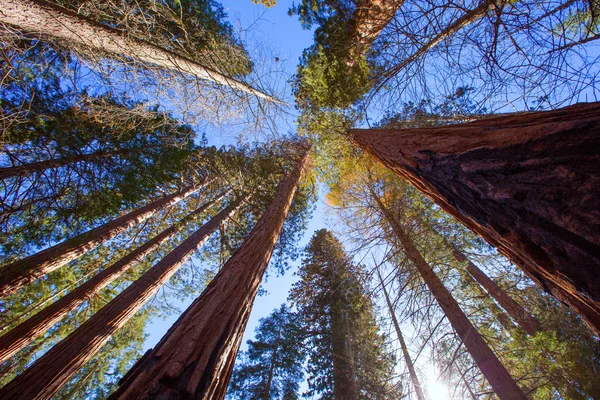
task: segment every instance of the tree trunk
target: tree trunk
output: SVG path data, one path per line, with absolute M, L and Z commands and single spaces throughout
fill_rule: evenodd
M 416 267 L 419 273 L 451 324 L 495 392 L 501 400 L 526 400 L 526 397 L 514 380 L 463 312 L 451 293 L 447 290 L 418 250 L 411 239 L 388 209 L 384 205 L 370 186 L 372 196 L 384 217 L 388 222 L 401 245 L 406 255 Z
M 79 162 L 91 161 L 106 158 L 127 154 L 140 149 L 123 149 L 107 152 L 100 152 L 68 156 L 61 158 L 48 160 L 27 164 L 3 168 L 0 168 L 0 179 L 5 179 L 16 176 L 24 176 L 35 172 Z
M 279 344 L 280 333 L 279 331 L 278 339 L 276 343 L 271 357 L 269 370 L 266 387 L 263 396 L 263 400 L 269 400 L 271 391 L 272 382 L 275 370 L 276 360 Z
M 86 364 L 103 345 L 161 288 L 177 271 L 218 227 L 220 223 L 234 212 L 243 200 L 239 198 L 211 219 L 155 265 L 66 338 L 52 348 L 25 371 L 0 390 L 0 397 L 4 399 L 50 399 L 82 366 Z
M 25 31 L 42 35 L 46 37 L 56 38 L 67 44 L 77 44 L 104 53 L 136 59 L 144 63 L 150 64 L 187 74 L 245 92 L 272 102 L 280 101 L 255 89 L 250 86 L 174 52 L 162 48 L 142 39 L 136 38 L 124 31 L 100 24 L 73 11 L 43 0 L 0 0 L 0 21 L 7 24 L 13 25 Z
M 600 285 L 598 270 L 600 263 L 600 202 L 600 169 L 600 103 L 573 105 L 559 110 L 505 116 L 445 127 L 398 130 L 351 130 L 356 143 L 402 177 L 410 182 L 440 206 L 489 242 L 521 268 L 540 286 L 573 307 L 596 332 L 600 335 Z
M 219 400 L 224 398 L 235 360 L 257 291 L 284 223 L 303 169 L 308 166 L 308 150 L 280 188 L 273 201 L 242 244 L 204 291 L 183 314 L 158 344 L 141 359 L 120 382 L 120 388 L 109 398 L 116 399 L 189 398 Z
M 419 380 L 407 347 L 405 342 L 398 322 L 396 317 L 394 308 L 390 299 L 380 272 L 378 267 L 377 272 L 382 288 L 393 324 L 397 334 L 398 340 L 400 344 L 404 359 L 406 363 L 415 392 L 417 400 L 426 400 Z
M 159 211 L 176 203 L 195 192 L 200 188 L 187 187 L 181 191 L 164 197 L 105 224 L 32 255 L 7 265 L 0 269 L 0 298 L 4 297 L 25 285 L 57 269 L 93 249 L 99 245 L 152 216 Z
M 466 263 L 466 270 L 487 292 L 490 296 L 494 298 L 502 308 L 504 308 L 524 331 L 531 335 L 535 335 L 540 330 L 540 326 L 537 320 L 530 314 L 519 304 L 514 300 L 501 288 L 481 270 L 473 263 L 459 250 L 454 246 L 450 245 L 452 250 L 453 255 L 456 260 L 462 263 Z
M 186 223 L 210 207 L 218 198 L 204 204 L 177 223 L 166 229 L 147 242 L 102 271 L 86 282 L 38 313 L 18 325 L 0 338 L 0 363 L 4 362 L 26 346 L 37 337 L 43 334 L 66 315 L 97 294 L 104 288 L 169 239 Z

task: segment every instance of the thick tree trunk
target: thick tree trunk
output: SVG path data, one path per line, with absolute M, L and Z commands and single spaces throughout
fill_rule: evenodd
M 356 143 L 402 177 L 410 182 L 444 209 L 481 236 L 520 267 L 540 286 L 573 307 L 596 332 L 600 334 L 600 283 L 599 279 L 600 255 L 600 211 L 599 207 L 600 187 L 600 103 L 573 105 L 559 110 L 511 115 L 446 127 L 399 130 L 352 130 L 351 134 Z
M 218 400 L 224 398 L 235 360 L 257 291 L 282 228 L 303 170 L 308 164 L 308 151 L 283 183 L 271 204 L 240 247 L 233 255 L 204 291 L 183 314 L 158 344 L 143 357 L 121 381 L 119 388 L 110 399 L 181 399 L 186 398 Z
M 76 44 L 91 48 L 103 53 L 128 57 L 149 64 L 191 75 L 206 80 L 212 81 L 231 88 L 245 92 L 272 102 L 280 101 L 255 89 L 250 86 L 174 52 L 162 48 L 144 40 L 131 36 L 127 32 L 102 25 L 88 18 L 82 16 L 70 10 L 43 0 L 0 0 L 0 21 L 7 24 L 13 25 L 25 31 L 61 40 L 67 44 Z
M 450 245 L 455 259 L 460 262 L 466 264 L 466 270 L 487 292 L 490 296 L 496 300 L 500 306 L 506 310 L 522 329 L 530 335 L 534 335 L 539 331 L 540 327 L 538 321 L 519 304 L 514 300 L 501 288 L 481 270 L 473 263 L 459 250 L 454 246 Z
M 410 377 L 416 394 L 417 400 L 426 400 L 419 380 L 403 336 L 398 322 L 396 317 L 395 310 L 389 296 L 382 277 L 378 268 L 377 267 L 377 272 L 388 308 L 401 348 L 405 362 L 406 362 Z
M 412 241 L 390 211 L 386 207 L 370 187 L 372 195 L 384 217 L 388 222 L 401 245 L 405 254 L 414 265 L 456 332 L 497 395 L 502 400 L 526 400 L 526 397 L 509 373 L 498 359 L 482 337 L 471 323 L 449 291 L 448 291 L 418 250 Z
M 59 268 L 126 230 L 150 217 L 160 210 L 169 207 L 197 191 L 199 188 L 187 187 L 181 191 L 164 197 L 105 224 L 30 256 L 0 268 L 0 298 L 14 292 L 23 286 Z
M 63 340 L 52 348 L 25 371 L 0 390 L 0 399 L 50 399 L 84 365 L 94 356 L 110 338 L 114 334 L 164 285 L 218 227 L 223 220 L 231 216 L 239 206 L 243 199 L 240 198 L 216 215 L 116 297 L 87 321 Z
M 343 296 L 343 283 L 337 273 L 334 263 L 330 263 L 331 276 L 331 303 L 329 304 L 331 323 L 332 351 L 333 376 L 334 396 L 334 400 L 358 400 L 358 395 L 351 353 L 349 346 L 350 340 L 350 334 L 347 323 L 348 317 L 346 310 L 346 302 Z
M 26 346 L 37 337 L 43 334 L 66 315 L 97 294 L 104 288 L 127 271 L 131 267 L 142 260 L 146 256 L 172 237 L 179 230 L 181 226 L 209 208 L 218 198 L 204 204 L 177 223 L 166 229 L 150 240 L 105 269 L 86 282 L 38 313 L 18 325 L 0 338 L 0 363 L 4 362 Z
M 107 152 L 98 152 L 94 153 L 69 156 L 61 158 L 42 161 L 34 163 L 2 168 L 0 168 L 0 179 L 5 179 L 17 176 L 24 176 L 38 171 L 42 171 L 50 168 L 54 168 L 70 164 L 89 161 L 93 161 L 104 158 L 108 158 L 133 152 L 134 151 L 138 151 L 141 149 L 123 149 Z

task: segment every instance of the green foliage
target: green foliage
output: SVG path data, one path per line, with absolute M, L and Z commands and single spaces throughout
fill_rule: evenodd
M 294 400 L 299 398 L 299 384 L 303 378 L 303 372 L 302 368 L 305 357 L 303 345 L 303 334 L 296 314 L 290 311 L 286 305 L 282 305 L 279 309 L 274 310 L 268 317 L 261 319 L 255 331 L 255 340 L 248 340 L 248 350 L 239 354 L 228 392 L 227 398 L 244 400 L 277 399 Z

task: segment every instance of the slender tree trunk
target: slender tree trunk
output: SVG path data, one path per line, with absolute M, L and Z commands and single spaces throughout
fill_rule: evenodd
M 390 299 L 380 272 L 378 267 L 377 272 L 379 278 L 389 311 L 401 348 L 405 362 L 406 362 L 410 377 L 416 394 L 417 400 L 426 400 L 419 380 L 407 347 L 405 342 L 398 322 L 396 317 L 394 308 Z
M 512 115 L 445 127 L 398 130 L 352 130 L 351 134 L 357 144 L 399 175 L 410 182 L 440 206 L 500 250 L 540 286 L 573 307 L 596 332 L 600 334 L 600 282 L 598 272 L 600 264 L 600 202 L 596 201 L 600 196 L 600 134 L 600 103 L 573 105 L 559 110 Z
M 416 267 L 419 273 L 451 324 L 453 328 L 461 339 L 483 374 L 501 400 L 526 400 L 526 397 L 514 380 L 463 312 L 451 293 L 447 290 L 418 250 L 411 239 L 388 209 L 384 205 L 370 186 L 371 193 L 381 212 L 392 228 L 406 255 Z
M 93 249 L 102 243 L 110 239 L 152 216 L 160 210 L 168 207 L 187 197 L 200 188 L 187 187 L 181 191 L 164 197 L 96 228 L 90 230 L 75 237 L 5 266 L 0 269 L 0 298 L 4 297 L 25 285 L 57 269 Z
M 308 150 L 280 188 L 273 201 L 242 244 L 204 291 L 183 314 L 159 343 L 140 360 L 120 382 L 120 388 L 109 398 L 118 399 L 189 398 L 219 400 L 224 398 L 235 360 L 257 291 L 282 228 L 303 170 L 308 166 Z
M 5 179 L 16 176 L 24 176 L 39 171 L 75 163 L 98 160 L 98 159 L 114 157 L 114 156 L 127 154 L 141 149 L 123 149 L 107 152 L 100 152 L 68 156 L 61 158 L 48 160 L 22 165 L 3 168 L 0 168 L 0 179 Z
M 267 382 L 263 397 L 263 400 L 269 400 L 270 398 L 271 389 L 275 368 L 276 360 L 279 344 L 280 332 L 278 338 L 278 339 L 273 350 L 273 352 L 271 358 Z
M 529 334 L 534 335 L 540 330 L 540 326 L 537 320 L 530 314 L 519 304 L 514 300 L 501 288 L 481 270 L 473 263 L 459 250 L 455 246 L 448 244 L 451 248 L 454 258 L 458 261 L 466 265 L 466 270 L 487 292 L 492 297 L 496 300 L 501 307 L 505 309 L 523 330 Z
M 42 34 L 43 36 L 56 38 L 68 44 L 76 44 L 91 48 L 97 51 L 118 56 L 122 55 L 149 64 L 195 76 L 201 79 L 212 81 L 231 88 L 245 92 L 272 102 L 280 101 L 255 89 L 248 85 L 223 74 L 211 68 L 202 65 L 186 57 L 130 35 L 125 31 L 100 24 L 73 11 L 43 0 L 0 0 L 0 21 L 17 27 L 28 32 Z
M 377 90 L 385 85 L 390 79 L 440 43 L 465 27 L 475 22 L 484 16 L 493 8 L 500 7 L 496 3 L 497 0 L 484 0 L 474 9 L 469 11 L 464 15 L 448 26 L 426 43 L 422 45 L 416 51 L 389 70 L 384 72 L 381 79 L 377 83 Z M 497 2 L 502 4 L 502 0 Z
M 212 205 L 218 198 L 204 204 L 177 223 L 166 229 L 150 240 L 105 269 L 86 282 L 38 313 L 34 315 L 11 330 L 0 338 L 0 363 L 10 358 L 36 338 L 44 333 L 66 315 L 97 294 L 104 288 L 169 239 L 187 222 L 193 219 Z
M 221 222 L 234 212 L 243 200 L 241 197 L 216 215 L 116 297 L 87 321 L 63 340 L 52 348 L 25 371 L 0 390 L 0 399 L 50 399 L 84 365 L 94 356 L 110 338 L 114 334 L 164 285 L 218 227 Z

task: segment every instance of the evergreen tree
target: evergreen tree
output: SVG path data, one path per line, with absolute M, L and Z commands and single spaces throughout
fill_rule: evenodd
M 304 375 L 303 366 L 305 355 L 303 344 L 303 333 L 298 320 L 298 316 L 284 304 L 278 309 L 274 310 L 268 317 L 261 319 L 255 331 L 255 339 L 247 342 L 248 350 L 238 354 L 238 361 L 234 370 L 227 396 L 231 399 L 250 400 L 262 400 L 279 399 L 292 400 L 299 399 L 299 387 Z

